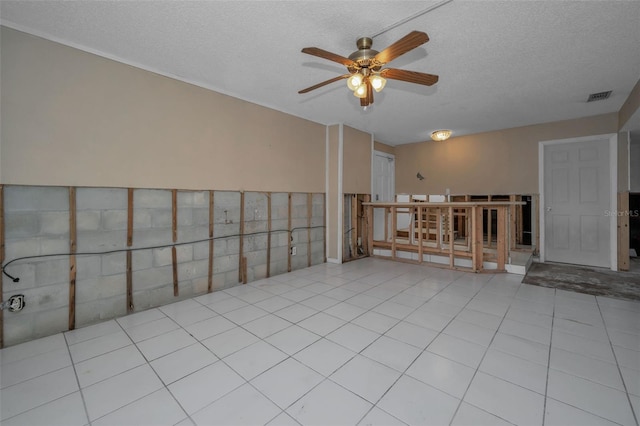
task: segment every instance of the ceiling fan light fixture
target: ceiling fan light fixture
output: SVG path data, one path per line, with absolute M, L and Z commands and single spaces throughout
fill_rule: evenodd
M 355 91 L 358 87 L 362 85 L 363 81 L 363 76 L 359 73 L 355 72 L 357 73 L 352 74 L 347 80 L 347 86 L 348 86 L 350 90 Z
M 444 141 L 448 139 L 451 135 L 453 131 L 446 129 L 440 129 L 442 130 L 437 130 L 431 133 L 431 138 L 435 141 Z
M 379 92 L 385 87 L 386 83 L 386 79 L 377 74 L 370 77 L 370 82 L 373 88 L 376 92 Z
M 364 99 L 367 95 L 367 86 L 364 82 L 358 86 L 354 91 L 354 96 L 355 96 L 362 99 L 363 97 Z

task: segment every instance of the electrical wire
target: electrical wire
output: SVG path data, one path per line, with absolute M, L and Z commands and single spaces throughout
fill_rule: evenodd
M 133 247 L 95 252 L 78 252 L 56 253 L 39 255 L 25 256 L 13 259 L 2 266 L 2 273 L 16 283 L 20 281 L 20 277 L 15 277 L 9 274 L 6 270 L 8 266 L 17 261 L 53 257 L 69 256 L 73 255 L 78 256 L 91 256 L 133 251 L 151 250 L 199 243 L 229 238 L 240 238 L 273 233 L 279 233 L 286 232 L 292 235 L 295 232 L 301 230 L 308 230 L 312 229 L 325 228 L 324 224 L 315 226 L 309 226 L 292 228 L 291 230 L 281 230 L 259 231 L 251 233 L 239 234 L 233 234 L 224 236 L 212 237 L 196 240 L 184 242 L 178 242 L 160 245 L 144 247 Z
M 372 39 L 389 31 L 403 24 L 419 17 L 446 4 L 454 0 L 445 0 L 438 3 L 418 12 L 413 14 L 408 17 L 401 20 L 383 29 L 377 33 L 371 36 Z

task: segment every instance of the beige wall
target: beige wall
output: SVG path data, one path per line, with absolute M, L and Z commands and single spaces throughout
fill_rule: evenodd
M 91 186 L 309 192 L 325 192 L 325 126 L 145 71 L 10 29 L 2 27 L 1 34 L 2 139 L 0 163 L 0 182 L 7 184 Z
M 626 125 L 628 120 L 635 114 L 640 110 L 640 80 L 639 80 L 622 106 L 618 113 L 619 127 L 617 128 L 622 129 Z M 639 130 L 637 129 L 630 129 L 633 130 Z
M 343 193 L 348 194 L 371 194 L 371 171 L 372 151 L 371 134 L 360 131 L 347 126 L 343 126 L 343 153 L 344 157 L 343 164 Z
M 490 132 L 453 138 L 445 142 L 434 142 L 430 141 L 396 146 L 396 193 L 443 194 L 448 187 L 452 194 L 529 194 L 538 193 L 538 142 L 542 141 L 602 134 L 618 133 L 618 113 L 604 115 Z M 419 171 L 425 178 L 422 182 L 415 177 Z

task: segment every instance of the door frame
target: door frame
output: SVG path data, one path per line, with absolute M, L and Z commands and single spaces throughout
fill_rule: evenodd
M 610 195 L 609 208 L 610 230 L 610 269 L 614 271 L 618 271 L 617 258 L 617 215 L 612 213 L 617 212 L 618 168 L 618 150 L 617 133 L 604 134 L 573 138 L 539 141 L 538 150 L 538 168 L 539 204 L 538 208 L 539 220 L 539 262 L 545 262 L 545 234 L 546 230 L 545 225 L 545 196 L 544 151 L 545 147 L 552 145 L 586 142 L 605 139 L 609 140 L 609 169 Z
M 393 161 L 393 172 L 391 176 L 390 182 L 392 190 L 392 196 L 395 200 L 395 155 L 373 149 L 372 148 L 371 167 L 371 193 L 372 201 L 375 202 L 375 194 L 374 190 L 376 173 L 375 170 L 375 160 L 376 156 L 380 156 L 385 157 L 391 161 Z

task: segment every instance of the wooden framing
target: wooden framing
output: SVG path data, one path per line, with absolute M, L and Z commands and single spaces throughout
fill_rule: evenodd
M 69 287 L 69 307 L 68 330 L 74 330 L 76 321 L 75 318 L 76 292 L 76 277 L 77 271 L 76 258 L 75 254 L 77 250 L 77 238 L 76 215 L 76 191 L 75 187 L 69 187 L 69 238 L 70 242 L 69 273 L 70 286 Z
M 172 188 L 172 239 L 173 243 L 177 243 L 177 190 Z M 172 247 L 172 269 L 174 297 L 179 296 L 179 285 L 177 265 L 177 252 L 174 244 Z
M 512 201 L 430 202 L 417 201 L 409 202 L 368 202 L 363 202 L 369 218 L 373 218 L 374 208 L 382 208 L 389 211 L 392 230 L 397 228 L 397 217 L 399 212 L 411 211 L 415 222 L 413 230 L 400 236 L 393 232 L 388 239 L 374 241 L 371 223 L 368 244 L 371 256 L 375 248 L 390 250 L 390 254 L 381 257 L 389 257 L 394 260 L 409 261 L 405 256 L 398 256 L 399 252 L 417 253 L 417 263 L 423 263 L 425 254 L 433 255 L 442 259 L 430 262 L 437 266 L 480 272 L 484 271 L 484 260 L 496 261 L 496 269 L 491 269 L 492 272 L 504 272 L 509 259 L 510 224 L 508 219 Z M 497 239 L 491 248 L 485 247 L 484 211 L 496 211 L 496 224 L 492 226 Z M 464 242 L 457 236 L 453 224 L 460 224 L 459 216 L 463 217 L 465 222 L 470 221 L 469 231 L 469 236 L 464 238 Z M 422 218 L 434 216 L 431 220 L 437 227 L 435 240 L 431 237 L 427 238 L 424 227 L 431 226 Z M 463 261 L 471 266 L 461 266 L 455 261 L 467 259 Z M 518 207 L 523 202 L 516 202 Z
M 214 250 L 214 191 L 208 191 L 209 195 L 209 230 L 208 237 L 209 235 L 208 246 L 208 271 L 207 292 L 210 293 L 213 291 L 213 272 Z
M 629 192 L 622 192 L 618 194 L 617 209 L 618 213 L 617 218 L 617 236 L 618 248 L 617 252 L 618 256 L 617 262 L 619 271 L 628 271 L 630 268 L 630 234 L 629 211 L 630 207 L 629 202 Z
M 267 225 L 268 229 L 267 236 L 266 274 L 266 278 L 270 277 L 271 253 L 272 228 L 272 201 L 271 192 L 266 193 L 268 201 L 267 208 Z
M 0 184 L 0 266 L 4 266 L 5 256 L 5 243 L 4 220 L 4 186 Z M 4 319 L 3 310 L 0 309 L 0 349 L 4 348 Z M 4 303 L 3 294 L 3 275 L 0 271 L 0 303 Z
M 288 233 L 288 258 L 287 271 L 291 273 L 292 267 L 292 241 L 293 237 L 292 230 L 292 194 L 290 191 L 288 194 L 288 221 L 287 225 Z
M 312 194 L 308 192 L 307 197 L 307 239 L 308 243 L 307 252 L 307 262 L 309 268 L 312 263 L 311 237 L 312 212 L 313 205 Z
M 128 314 L 134 311 L 133 297 L 132 256 L 131 250 L 127 250 L 126 255 L 126 308 Z M 128 188 L 127 219 L 127 247 L 132 247 L 133 241 L 134 209 L 134 188 Z
M 244 261 L 244 245 L 245 219 L 244 215 L 245 205 L 245 196 L 244 191 L 240 191 L 240 207 L 239 240 L 239 255 L 238 278 L 239 282 L 244 283 L 245 279 L 244 269 L 246 265 Z

